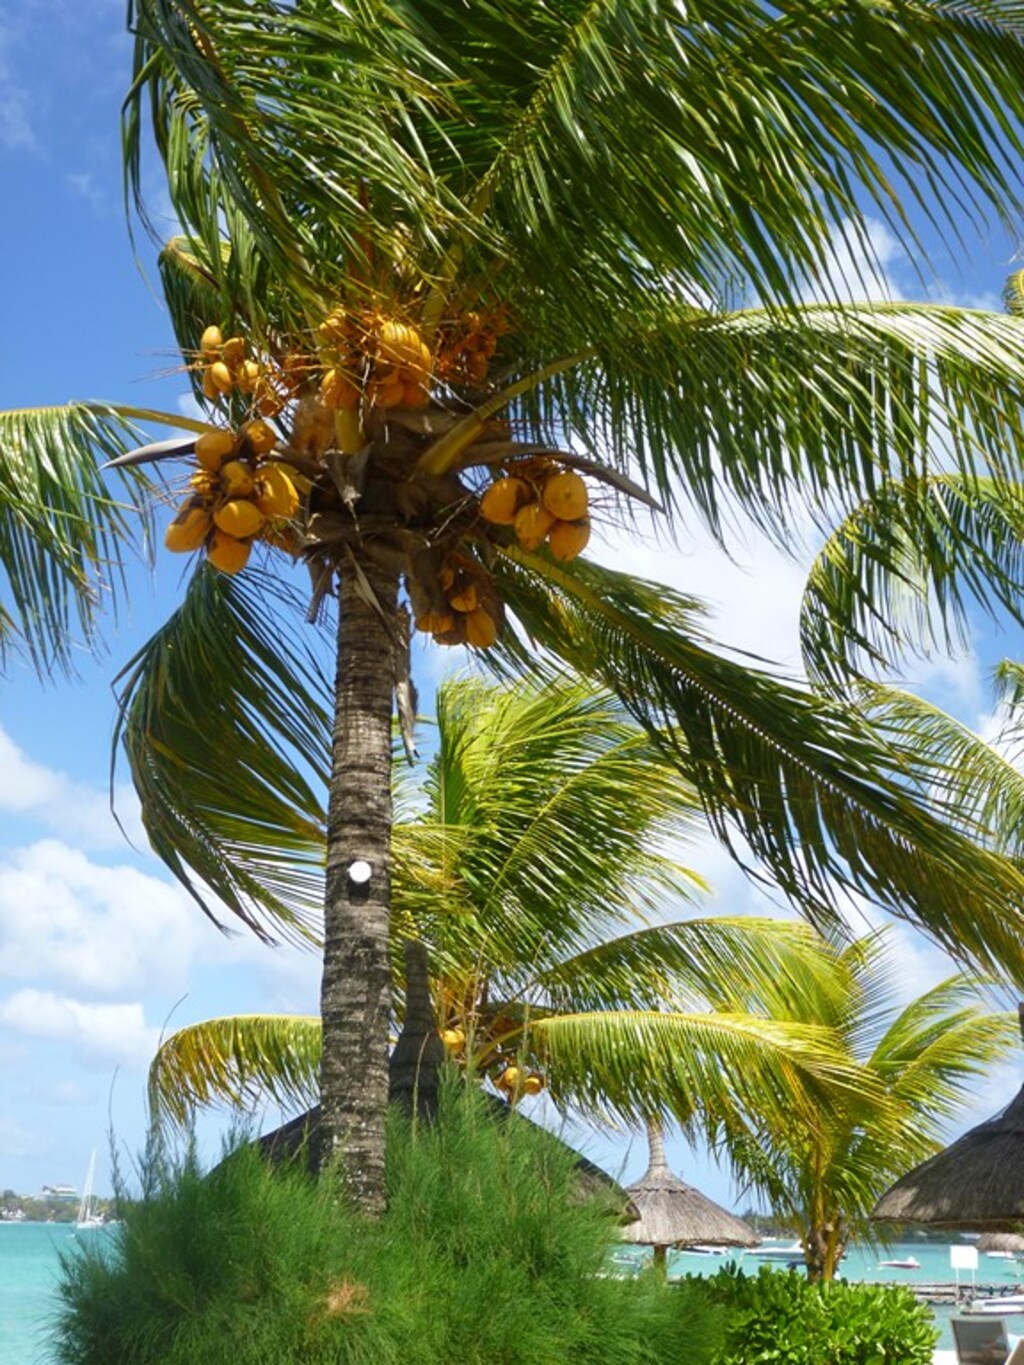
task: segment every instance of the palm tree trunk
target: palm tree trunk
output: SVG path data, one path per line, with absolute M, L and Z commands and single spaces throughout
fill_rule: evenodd
M 446 1058 L 446 1050 L 437 1029 L 430 986 L 428 951 L 420 940 L 407 939 L 404 944 L 406 1001 L 403 1026 L 390 1059 L 390 1100 L 402 1107 L 407 1115 L 430 1122 L 436 1115 L 441 1071 Z
M 356 1207 L 374 1217 L 385 1210 L 384 1129 L 388 1098 L 388 1036 L 391 1008 L 389 950 L 391 803 L 391 738 L 397 574 L 364 559 L 360 578 L 354 562 L 343 566 L 339 585 L 339 618 L 332 776 L 328 813 L 324 954 L 321 1000 L 323 1047 L 321 1078 L 322 1117 L 319 1164 L 340 1156 L 348 1193 Z M 349 875 L 354 862 L 369 864 L 370 878 L 361 882 Z M 371 588 L 376 602 L 367 601 L 366 586 Z

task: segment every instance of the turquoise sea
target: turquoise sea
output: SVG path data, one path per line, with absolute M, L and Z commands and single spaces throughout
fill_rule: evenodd
M 5 1365 L 53 1365 L 54 1358 L 47 1339 L 57 1305 L 55 1287 L 59 1269 L 59 1252 L 73 1247 L 77 1238 L 96 1238 L 110 1235 L 102 1230 L 76 1231 L 68 1225 L 0 1222 L 0 1364 Z M 950 1283 L 956 1278 L 950 1267 L 949 1246 L 916 1242 L 896 1244 L 884 1252 L 874 1252 L 862 1247 L 851 1248 L 843 1262 L 842 1275 L 851 1280 L 909 1283 Z M 1009 1289 L 1016 1285 L 1024 1267 L 1014 1262 L 990 1257 L 979 1254 L 978 1285 L 1004 1286 Z M 669 1274 L 712 1273 L 729 1257 L 702 1256 L 679 1252 L 669 1254 Z M 921 1264 L 917 1270 L 895 1270 L 879 1266 L 879 1259 L 901 1259 L 912 1256 Z M 937 1320 L 944 1331 L 939 1347 L 949 1349 L 953 1345 L 948 1327 L 949 1309 L 935 1308 Z M 1006 1316 L 1011 1333 L 1024 1334 L 1024 1313 Z M 624 1248 L 616 1252 L 616 1259 L 632 1254 L 640 1261 L 645 1253 Z M 760 1259 L 743 1257 L 743 1263 L 755 1272 Z M 961 1274 L 961 1283 L 970 1283 L 970 1277 Z M 773 1263 L 784 1269 L 784 1262 Z

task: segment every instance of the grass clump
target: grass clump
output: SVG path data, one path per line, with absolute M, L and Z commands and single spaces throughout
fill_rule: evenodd
M 92 1239 L 64 1261 L 56 1355 L 66 1365 L 225 1365 L 388 1365 L 402 1363 L 485 1365 L 651 1365 L 672 1359 L 707 1365 L 721 1341 L 721 1312 L 695 1287 L 664 1286 L 654 1275 L 626 1282 L 602 1276 L 616 1223 L 599 1201 L 581 1199 L 571 1155 L 527 1122 L 497 1122 L 474 1090 L 454 1082 L 446 1088 L 436 1125 L 415 1127 L 393 1114 L 388 1135 L 389 1210 L 381 1222 L 367 1222 L 347 1208 L 339 1180 L 328 1176 L 315 1183 L 298 1167 L 271 1170 L 251 1148 L 240 1147 L 205 1176 L 191 1155 L 171 1165 L 151 1158 L 144 1168 L 144 1196 L 123 1208 L 121 1225 L 103 1239 Z

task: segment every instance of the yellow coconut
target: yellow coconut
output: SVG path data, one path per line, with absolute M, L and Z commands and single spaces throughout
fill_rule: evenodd
M 190 497 L 180 508 L 177 514 L 165 532 L 165 546 L 170 552 L 183 553 L 194 551 L 202 545 L 211 528 L 211 517 L 201 498 Z
M 434 635 L 442 635 L 453 629 L 455 625 L 455 616 L 449 612 L 426 612 L 416 618 L 416 627 L 421 631 Z
M 239 367 L 245 358 L 246 343 L 243 338 L 235 336 L 224 341 L 222 348 L 222 359 L 233 369 Z
M 208 559 L 219 571 L 229 574 L 235 574 L 244 568 L 249 558 L 251 547 L 249 543 L 239 541 L 224 531 L 216 530 L 213 535 L 208 547 Z
M 513 525 L 518 542 L 525 550 L 536 550 L 545 538 L 556 520 L 555 516 L 539 502 L 532 502 L 519 509 L 514 518 Z
M 228 393 L 234 387 L 234 379 L 230 368 L 222 361 L 217 361 L 210 365 L 207 372 L 213 385 L 219 393 Z
M 464 615 L 466 635 L 466 642 L 473 647 L 482 648 L 488 648 L 494 644 L 498 636 L 498 625 L 494 618 L 483 608 L 478 608 Z
M 253 493 L 255 486 L 255 480 L 251 466 L 244 461 L 232 460 L 225 463 L 220 470 L 220 482 L 223 493 L 230 498 L 244 498 Z
M 570 470 L 565 470 L 548 479 L 544 486 L 542 494 L 542 504 L 555 517 L 564 521 L 575 521 L 585 516 L 588 508 L 588 494 L 586 485 L 580 475 Z
M 465 1034 L 461 1029 L 455 1028 L 442 1030 L 440 1037 L 445 1047 L 451 1051 L 457 1051 L 461 1049 L 465 1042 Z
M 259 364 L 252 360 L 245 360 L 238 368 L 235 375 L 238 388 L 242 393 L 249 394 L 254 392 L 259 381 L 261 373 Z
M 586 546 L 590 537 L 590 519 L 585 517 L 578 521 L 569 522 L 561 520 L 555 522 L 548 535 L 548 544 L 552 556 L 559 561 L 568 562 L 578 556 Z
M 423 354 L 425 349 L 418 332 L 412 326 L 389 320 L 382 325 L 378 340 L 378 354 L 383 361 L 395 365 L 410 367 L 425 373 Z M 426 351 L 426 365 L 429 366 L 429 351 Z
M 202 334 L 200 341 L 200 348 L 205 358 L 214 358 L 219 354 L 223 344 L 223 337 L 220 329 L 215 324 L 206 328 Z
M 244 539 L 257 533 L 262 527 L 266 520 L 264 513 L 252 502 L 244 498 L 233 498 L 223 503 L 214 511 L 213 518 L 216 525 L 220 530 L 237 539 Z
M 522 1072 L 520 1068 L 514 1065 L 510 1065 L 504 1071 L 499 1078 L 498 1084 L 505 1090 L 513 1091 L 518 1088 L 522 1077 Z
M 273 464 L 260 468 L 256 481 L 256 504 L 267 517 L 289 518 L 295 515 L 299 504 L 298 492 L 288 473 L 280 465 Z
M 321 383 L 321 396 L 328 407 L 346 410 L 354 410 L 358 405 L 360 397 L 360 390 L 345 373 L 333 367 L 326 372 Z
M 528 1095 L 535 1095 L 540 1093 L 544 1086 L 543 1078 L 538 1074 L 532 1073 L 527 1075 L 522 1084 L 523 1092 Z
M 528 498 L 530 493 L 529 485 L 523 480 L 515 477 L 504 477 L 492 483 L 483 494 L 480 505 L 480 515 L 489 523 L 499 525 L 512 525 L 518 511 Z
M 227 457 L 233 452 L 235 444 L 235 435 L 232 431 L 218 430 L 203 433 L 196 442 L 195 453 L 197 460 L 201 467 L 209 472 L 216 472 Z
M 403 405 L 405 395 L 405 386 L 399 378 L 395 377 L 374 385 L 373 394 L 373 400 L 375 404 L 383 408 Z
M 265 421 L 257 419 L 246 424 L 243 428 L 243 436 L 255 454 L 262 455 L 270 453 L 277 446 L 278 436 L 274 429 Z
M 214 381 L 210 367 L 208 367 L 203 371 L 202 382 L 202 390 L 205 397 L 211 401 L 216 401 L 221 397 L 221 392 Z
M 477 585 L 470 580 L 464 578 L 458 585 L 456 589 L 448 598 L 450 606 L 457 611 L 465 613 L 472 613 L 479 607 L 479 595 Z

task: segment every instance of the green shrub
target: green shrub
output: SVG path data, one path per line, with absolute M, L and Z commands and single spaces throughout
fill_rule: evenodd
M 764 1265 L 754 1277 L 730 1267 L 705 1282 L 710 1300 L 726 1309 L 726 1337 L 713 1365 L 863 1365 L 930 1365 L 938 1333 L 928 1311 L 907 1288 L 843 1282 L 813 1284 L 800 1272 L 784 1273 Z
M 449 1085 L 436 1126 L 415 1128 L 394 1115 L 388 1134 L 389 1213 L 373 1224 L 347 1210 L 336 1179 L 311 1180 L 298 1168 L 272 1170 L 249 1148 L 240 1148 L 205 1177 L 190 1156 L 169 1167 L 151 1158 L 143 1168 L 145 1195 L 124 1207 L 121 1227 L 86 1244 L 64 1262 L 57 1353 L 64 1365 L 345 1365 L 433 1364 L 488 1365 L 657 1365 L 666 1360 L 708 1365 L 720 1342 L 722 1313 L 696 1286 L 664 1286 L 655 1275 L 625 1282 L 602 1276 L 616 1223 L 596 1201 L 579 1199 L 570 1156 L 527 1123 L 494 1121 L 472 1089 Z

